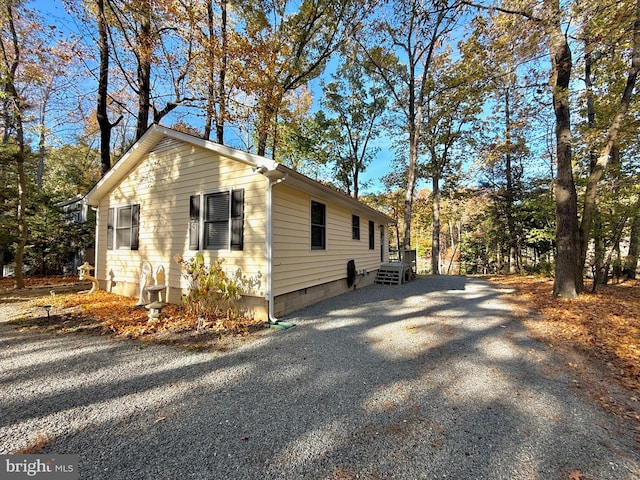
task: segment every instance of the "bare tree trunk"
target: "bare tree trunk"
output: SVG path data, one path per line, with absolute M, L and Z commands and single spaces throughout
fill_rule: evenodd
M 138 108 L 136 130 L 136 139 L 139 139 L 146 131 L 149 125 L 149 116 L 151 108 L 151 61 L 153 50 L 153 45 L 151 21 L 151 6 L 148 0 L 144 0 L 141 4 L 140 34 L 138 37 L 138 47 L 140 50 L 137 54 L 137 68 Z
M 580 262 L 580 252 L 579 229 L 577 214 L 577 197 L 572 168 L 572 152 L 570 102 L 569 94 L 572 66 L 572 57 L 569 44 L 562 27 L 559 0 L 546 0 L 548 15 L 551 17 L 547 26 L 550 42 L 550 51 L 552 66 L 552 76 L 549 82 L 553 89 L 553 100 L 556 124 L 557 179 L 556 184 L 556 271 L 553 294 L 560 297 L 573 298 L 582 291 L 582 271 L 578 266 Z
M 640 249 L 640 195 L 639 195 L 635 205 L 635 213 L 633 217 L 630 234 L 630 239 L 628 255 L 625 259 L 625 263 L 623 271 L 624 277 L 628 279 L 636 279 L 636 274 Z
M 432 256 L 431 260 L 432 274 L 436 275 L 440 275 L 440 235 L 441 231 L 440 212 L 440 198 L 439 179 L 437 175 L 434 175 L 432 179 L 433 195 L 433 200 L 432 213 L 433 217 L 432 224 Z
M 257 154 L 261 156 L 265 156 L 266 152 L 267 145 L 269 132 L 269 127 L 273 117 L 272 109 L 266 106 L 261 109 L 260 118 L 258 122 L 258 131 L 257 133 L 258 137 Z
M 209 43 L 207 48 L 208 52 L 207 93 L 207 101 L 205 113 L 204 128 L 203 138 L 210 141 L 215 110 L 215 54 L 213 46 L 213 38 L 215 34 L 214 21 L 213 0 L 206 1 L 207 7 L 207 30 Z
M 104 0 L 96 0 L 97 12 L 98 41 L 100 58 L 99 69 L 99 77 L 97 101 L 96 116 L 100 131 L 100 154 L 102 175 L 106 174 L 111 166 L 111 156 L 110 152 L 111 132 L 114 125 L 108 120 L 108 94 L 109 72 L 109 51 L 107 25 L 105 13 Z
M 598 285 L 602 285 L 607 283 L 608 269 L 605 263 L 605 256 L 606 256 L 604 240 L 602 236 L 601 228 L 595 228 L 594 241 L 594 261 L 592 266 L 593 280 L 592 292 L 596 292 Z
M 633 45 L 631 66 L 628 72 L 627 81 L 617 110 L 607 131 L 606 141 L 599 154 L 596 161 L 592 165 L 591 172 L 587 182 L 582 218 L 580 226 L 580 265 L 584 266 L 586 259 L 586 255 L 591 227 L 593 221 L 598 192 L 598 185 L 610 160 L 612 152 L 614 151 L 620 129 L 631 103 L 640 66 L 640 0 L 637 0 L 635 10 L 636 16 L 633 31 Z
M 224 126 L 226 119 L 226 78 L 228 58 L 227 10 L 228 0 L 220 0 L 221 12 L 222 53 L 221 64 L 218 81 L 218 90 L 217 101 L 219 110 L 216 119 L 216 141 L 222 145 L 224 142 Z
M 18 192 L 17 213 L 18 238 L 15 251 L 14 287 L 18 289 L 24 288 L 23 268 L 25 247 L 28 239 L 28 234 L 26 222 L 27 180 L 25 169 L 26 152 L 24 134 L 23 118 L 24 104 L 16 86 L 16 76 L 21 60 L 21 51 L 18 34 L 15 27 L 14 16 L 14 2 L 8 2 L 3 5 L 7 16 L 5 20 L 10 33 L 11 41 L 9 45 L 12 55 L 12 61 L 7 60 L 11 57 L 6 52 L 4 42 L 0 42 L 4 64 L 3 86 L 6 94 L 9 112 L 8 117 L 12 118 L 13 125 L 15 129 L 17 148 L 15 155 L 16 169 L 18 180 L 17 188 Z M 8 134 L 5 141 L 9 141 Z M 6 130 L 11 130 L 7 126 Z
M 505 203 L 505 213 L 508 230 L 508 244 L 508 273 L 516 273 L 517 269 L 516 267 L 517 243 L 515 221 L 513 213 L 514 195 L 514 188 L 512 163 L 511 124 L 511 118 L 510 97 L 511 91 L 508 87 L 505 91 L 505 171 L 506 182 Z
M 36 187 L 37 191 L 41 191 L 43 186 L 43 181 L 45 165 L 46 147 L 45 120 L 47 99 L 43 99 L 40 111 L 40 126 L 38 150 L 38 159 L 36 175 Z

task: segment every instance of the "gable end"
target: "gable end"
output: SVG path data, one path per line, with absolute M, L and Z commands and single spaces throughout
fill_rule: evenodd
M 154 147 L 149 150 L 150 153 L 155 153 L 165 151 L 173 148 L 178 146 L 183 142 L 180 140 L 168 137 L 169 136 L 164 136 L 161 140 L 156 143 Z

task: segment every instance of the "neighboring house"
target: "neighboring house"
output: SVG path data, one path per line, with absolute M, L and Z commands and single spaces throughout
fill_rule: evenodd
M 104 289 L 129 296 L 137 296 L 142 266 L 150 264 L 154 272 L 160 268 L 164 273 L 167 301 L 178 304 L 187 285 L 174 258 L 177 254 L 187 259 L 201 251 L 209 264 L 223 257 L 225 271 L 231 275 L 239 273 L 256 281 L 253 290 L 243 297 L 244 306 L 257 318 L 270 319 L 347 291 L 347 263 L 354 259 L 360 285 L 373 283 L 376 271 L 388 256 L 387 225 L 394 221 L 380 212 L 269 159 L 237 150 L 163 127 L 154 125 L 135 143 L 85 197 L 85 203 L 97 208 L 95 275 Z
M 95 215 L 90 206 L 84 203 L 82 194 L 57 203 L 55 206 L 60 210 L 68 224 L 75 224 L 80 225 L 85 224 L 89 224 L 95 220 Z M 88 246 L 75 245 L 72 258 L 68 259 L 64 266 L 64 274 L 78 275 L 78 267 L 86 261 L 93 262 L 95 257 L 95 250 L 92 243 Z

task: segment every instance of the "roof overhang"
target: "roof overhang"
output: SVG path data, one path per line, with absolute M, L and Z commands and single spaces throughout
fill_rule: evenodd
M 147 130 L 143 136 L 134 143 L 120 159 L 98 182 L 87 194 L 84 198 L 84 202 L 93 206 L 97 206 L 101 199 L 117 186 L 152 148 L 165 137 L 176 140 L 183 141 L 189 144 L 197 146 L 234 160 L 242 162 L 256 169 L 263 166 L 270 170 L 275 169 L 276 163 L 267 158 L 238 150 L 207 140 L 154 124 Z
M 185 142 L 251 166 L 255 172 L 263 175 L 271 181 L 286 180 L 287 184 L 306 192 L 316 197 L 352 210 L 367 213 L 369 217 L 381 223 L 390 224 L 396 223 L 393 219 L 355 199 L 336 190 L 320 183 L 270 159 L 265 157 L 245 152 L 158 125 L 154 123 L 141 138 L 134 143 L 120 159 L 98 182 L 88 193 L 84 198 L 84 203 L 97 207 L 101 199 L 116 187 L 138 164 L 144 156 L 148 153 L 165 137 Z
M 318 199 L 325 200 L 330 203 L 337 204 L 347 209 L 365 213 L 372 219 L 385 224 L 396 224 L 395 220 L 373 208 L 345 194 L 301 174 L 292 169 L 280 164 L 276 164 L 274 170 L 286 178 L 286 184 L 299 189 L 310 194 Z

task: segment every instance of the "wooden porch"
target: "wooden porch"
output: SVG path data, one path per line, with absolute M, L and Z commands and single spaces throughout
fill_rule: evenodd
M 414 278 L 415 274 L 416 252 L 415 250 L 409 250 L 404 252 L 400 261 L 394 261 L 381 264 L 376 276 L 375 281 L 376 284 L 391 285 L 400 285 Z

